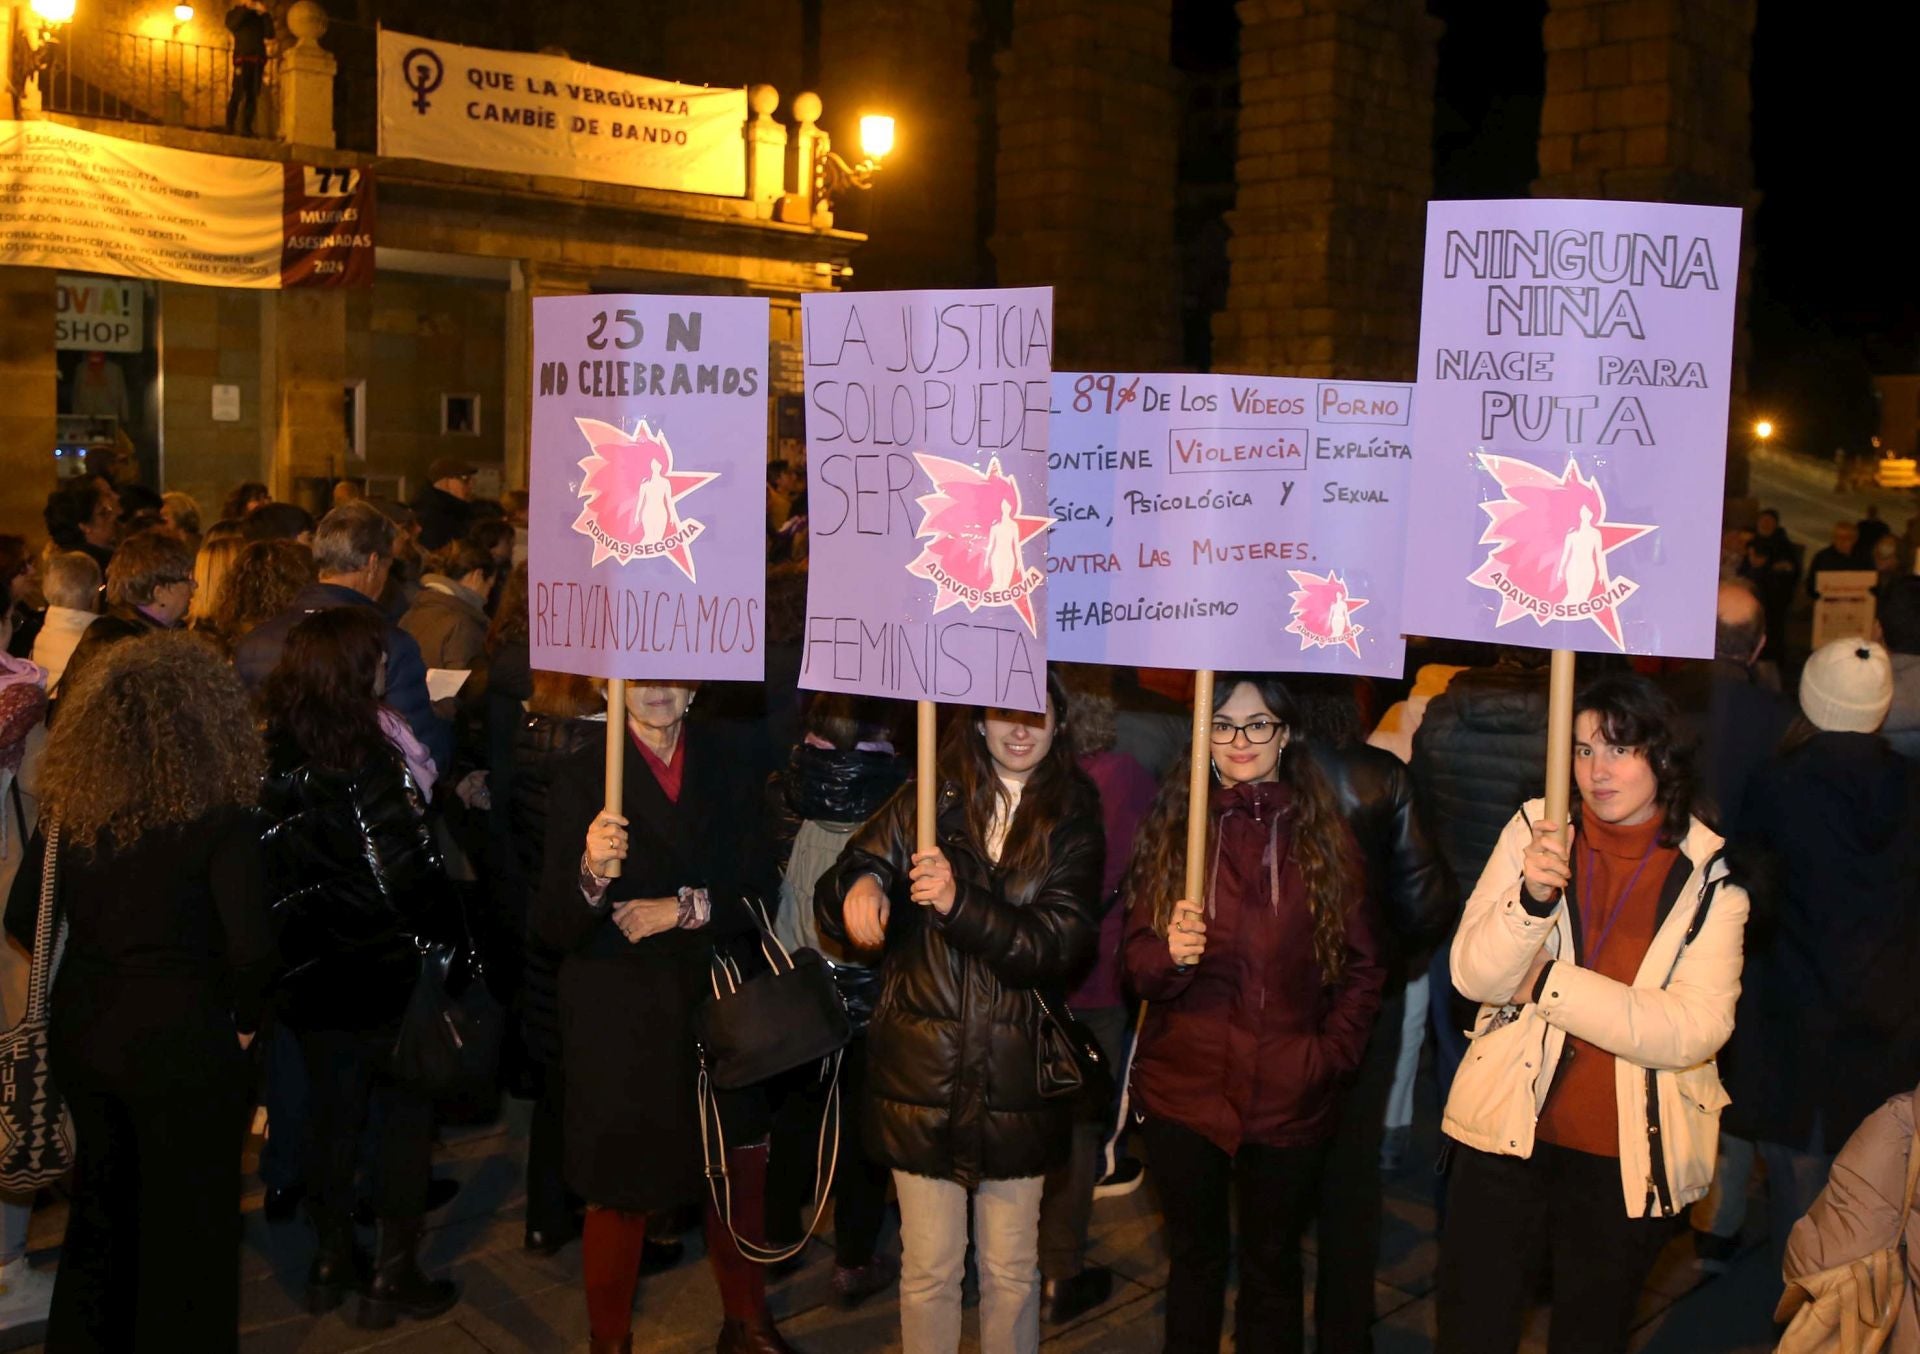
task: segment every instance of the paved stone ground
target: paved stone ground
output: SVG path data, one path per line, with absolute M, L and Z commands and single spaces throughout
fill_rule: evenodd
M 304 1224 L 266 1225 L 256 1185 L 246 1199 L 246 1237 L 242 1262 L 243 1354 L 332 1354 L 375 1349 L 404 1354 L 537 1354 L 585 1350 L 587 1335 L 577 1244 L 546 1260 L 521 1250 L 526 1104 L 508 1100 L 503 1123 L 492 1128 L 449 1133 L 435 1170 L 463 1182 L 460 1196 L 433 1218 L 424 1253 L 430 1271 L 454 1273 L 464 1287 L 462 1304 L 438 1322 L 363 1333 L 337 1314 L 315 1320 L 303 1311 L 302 1281 L 313 1243 Z M 1769 1286 L 1765 1248 L 1756 1234 L 1729 1275 L 1707 1282 L 1691 1265 L 1691 1249 L 1684 1239 L 1669 1250 L 1644 1296 L 1634 1348 L 1647 1354 L 1757 1354 L 1771 1347 L 1770 1307 L 1778 1287 Z M 1138 1354 L 1158 1349 L 1167 1265 L 1150 1178 L 1147 1189 L 1096 1205 L 1091 1259 L 1114 1269 L 1119 1280 L 1110 1302 L 1078 1323 L 1047 1332 L 1046 1350 Z M 1383 1254 L 1377 1277 L 1379 1354 L 1411 1354 L 1433 1350 L 1433 1281 L 1436 1256 L 1428 1170 L 1436 1129 L 1422 1122 L 1413 1156 L 1421 1165 L 1389 1181 Z M 830 1302 L 831 1252 L 816 1244 L 804 1269 L 772 1290 L 773 1306 L 787 1336 L 812 1354 L 862 1354 L 898 1349 L 898 1306 L 889 1292 L 848 1314 Z M 720 1320 L 718 1301 L 695 1235 L 681 1267 L 643 1281 L 636 1316 L 636 1349 L 666 1354 L 711 1350 Z M 65 1207 L 56 1204 L 35 1215 L 36 1244 L 57 1245 Z M 1545 1315 L 1538 1312 L 1525 1350 L 1545 1350 Z M 37 1350 L 38 1331 L 21 1331 L 0 1347 Z M 970 1309 L 966 1350 L 977 1350 Z M 1311 1302 L 1312 1256 L 1309 1242 L 1307 1292 Z

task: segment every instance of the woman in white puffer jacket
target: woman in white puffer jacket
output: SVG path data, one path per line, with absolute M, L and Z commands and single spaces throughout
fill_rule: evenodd
M 1438 1347 L 1467 1354 L 1503 1354 L 1516 1348 L 1543 1264 L 1551 1268 L 1553 1354 L 1613 1354 L 1624 1349 L 1640 1288 L 1681 1212 L 1711 1184 L 1724 1093 L 1712 1060 L 1732 1030 L 1748 901 L 1720 855 L 1721 840 L 1690 814 L 1691 787 L 1672 704 L 1647 678 L 1619 673 L 1589 683 L 1576 700 L 1574 767 L 1579 796 L 1571 842 L 1562 846 L 1540 800 L 1525 805 L 1504 833 L 1467 905 L 1450 954 L 1457 987 L 1482 1005 L 1442 1121 L 1454 1157 L 1439 1273 Z

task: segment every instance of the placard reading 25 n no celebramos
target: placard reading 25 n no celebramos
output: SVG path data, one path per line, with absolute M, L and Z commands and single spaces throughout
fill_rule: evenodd
M 1605 201 L 1516 200 L 1430 203 L 1420 346 L 1420 406 L 1414 431 L 1425 454 L 1417 464 L 1405 570 L 1409 625 L 1422 634 L 1565 649 L 1706 658 L 1712 655 L 1741 213 L 1731 208 Z
M 1045 707 L 1047 468 L 1052 289 L 811 294 L 803 297 L 809 496 L 809 585 L 800 685 L 808 689 L 1043 711 Z
M 1234 376 L 1061 373 L 1054 376 L 1047 509 L 1057 521 L 1048 550 L 1050 654 L 1058 660 L 1161 667 L 1337 672 L 1397 677 L 1404 663 L 1399 586 L 1413 447 L 1408 430 L 1415 392 L 1407 385 Z
M 760 680 L 764 671 L 766 372 L 769 307 L 766 299 L 683 296 L 597 295 L 534 299 L 534 388 L 530 477 L 529 606 L 534 667 L 601 677 Z

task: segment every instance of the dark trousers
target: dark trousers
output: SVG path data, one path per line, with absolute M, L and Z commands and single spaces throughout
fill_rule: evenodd
M 1046 1177 L 1039 1220 L 1039 1261 L 1043 1279 L 1068 1280 L 1082 1271 L 1094 1189 L 1104 1169 L 1104 1149 L 1112 1127 L 1112 1107 L 1097 1120 L 1074 1124 L 1070 1161 Z M 1113 1068 L 1121 1067 L 1130 1011 L 1124 1006 L 1095 1008 L 1075 1008 L 1072 1013 L 1090 1030 Z
M 533 1063 L 538 1090 L 529 1128 L 526 1174 L 526 1229 L 564 1235 L 581 1205 L 566 1185 L 564 1171 L 564 1071 L 561 1062 Z
M 260 1154 L 258 1173 L 261 1180 L 269 1189 L 285 1189 L 303 1185 L 308 1148 L 309 1094 L 304 1059 L 297 1037 L 282 1021 L 272 1021 L 260 1036 L 265 1045 L 264 1103 L 268 1116 L 268 1136 Z
M 309 1195 L 316 1220 L 339 1223 L 350 1217 L 354 1206 L 356 1163 L 361 1132 L 371 1113 L 380 1115 L 379 1135 L 372 1156 L 371 1204 L 377 1218 L 402 1220 L 417 1219 L 423 1214 L 431 1159 L 433 1120 L 431 1100 L 423 1091 L 396 1083 L 390 1075 L 393 1030 L 371 1031 L 303 1030 L 298 1035 L 309 1077 L 311 1114 L 306 1175 Z
M 216 1087 L 188 1086 L 131 1094 L 70 1086 L 64 1088 L 76 1135 L 76 1164 L 66 1236 L 56 1280 L 44 1347 L 53 1354 L 195 1350 L 217 1354 L 238 1349 L 240 1212 L 238 1159 L 247 1097 L 236 1047 L 232 1083 Z
M 1200 1135 L 1171 1121 L 1149 1118 L 1142 1125 L 1153 1177 L 1160 1193 L 1171 1263 L 1166 1302 L 1165 1350 L 1172 1354 L 1217 1354 L 1222 1332 L 1230 1252 L 1231 1208 L 1237 1204 L 1239 1224 L 1236 1348 L 1266 1354 L 1289 1354 L 1304 1348 L 1301 1238 L 1313 1212 L 1324 1146 L 1281 1148 L 1247 1144 L 1231 1156 Z
M 1379 1163 L 1386 1108 L 1398 1058 L 1405 1003 L 1405 988 L 1385 999 L 1355 1081 L 1343 1092 L 1321 1175 L 1318 1195 L 1315 1321 L 1318 1349 L 1363 1354 L 1372 1349 L 1371 1330 L 1375 1320 L 1374 1287 L 1381 1232 L 1382 1189 Z
M 1551 1269 L 1549 1354 L 1618 1354 L 1626 1349 L 1639 1295 L 1661 1249 L 1680 1224 L 1676 1218 L 1629 1218 L 1625 1211 L 1618 1160 L 1537 1142 L 1531 1159 L 1491 1155 L 1456 1144 L 1453 1149 L 1448 1222 L 1441 1243 L 1437 1295 L 1438 1348 L 1460 1354 L 1508 1354 L 1516 1349 L 1544 1265 Z
M 869 1159 L 859 1134 L 857 1113 L 866 1081 L 866 1039 L 856 1036 L 844 1050 L 840 1072 L 841 1127 L 833 1190 L 833 1220 L 836 1266 L 855 1270 L 872 1262 L 885 1214 L 891 1172 Z M 766 1209 L 767 1234 L 781 1245 L 792 1244 L 810 1220 L 815 1192 L 820 1129 L 827 1104 L 827 1084 L 809 1073 L 784 1079 L 774 1092 Z
M 232 66 L 230 95 L 226 113 L 226 130 L 249 136 L 253 135 L 257 101 L 262 85 L 265 66 L 264 59 L 235 59 Z

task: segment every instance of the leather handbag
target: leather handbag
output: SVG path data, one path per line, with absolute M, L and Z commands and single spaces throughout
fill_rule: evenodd
M 70 1115 L 48 1072 L 48 993 L 66 939 L 66 921 L 56 917 L 57 859 L 60 826 L 53 820 L 45 831 L 45 852 L 26 1006 L 22 1019 L 0 1038 L 0 1190 L 27 1194 L 60 1178 L 71 1168 L 74 1156 L 74 1134 Z
M 1105 1051 L 1085 1025 L 1069 1013 L 1059 1014 L 1037 989 L 1032 993 L 1037 1012 L 1035 1039 L 1038 1092 L 1045 1099 L 1076 1096 L 1078 1112 L 1092 1120 L 1105 1120 L 1111 1109 L 1117 1087 L 1114 1071 Z
M 829 966 L 817 952 L 806 948 L 789 951 L 776 935 L 760 903 L 749 901 L 766 970 L 747 978 L 733 959 L 716 950 L 710 964 L 711 999 L 695 1012 L 694 1025 L 700 1056 L 697 1098 L 705 1172 L 713 1204 L 743 1258 L 762 1264 L 782 1263 L 802 1252 L 818 1227 L 831 1192 L 839 1151 L 841 1112 L 839 1077 L 842 1052 L 852 1036 L 847 1010 Z M 731 1219 L 731 1187 L 724 1127 L 715 1092 L 746 1088 L 810 1063 L 831 1061 L 831 1080 L 816 1152 L 816 1187 L 812 1217 L 801 1239 L 783 1250 L 741 1239 Z
M 420 971 L 402 1018 L 393 1053 L 393 1074 L 397 1081 L 423 1089 L 435 1097 L 455 1096 L 490 1083 L 496 1074 L 505 1030 L 505 1013 L 485 983 L 483 966 L 472 943 L 421 940 L 416 941 L 420 954 Z
M 711 999 L 695 1011 L 694 1026 L 703 1068 L 716 1089 L 733 1090 L 755 1085 L 794 1068 L 831 1057 L 851 1040 L 851 1026 L 843 1000 L 826 961 L 814 950 L 802 948 L 791 951 L 776 937 L 761 905 L 749 901 L 766 970 L 746 977 L 734 959 L 716 950 L 710 962 Z
M 1904 1197 L 1893 1236 L 1885 1247 L 1842 1264 L 1790 1280 L 1776 1310 L 1775 1321 L 1788 1323 L 1777 1348 L 1779 1354 L 1876 1354 L 1887 1344 L 1908 1294 L 1908 1260 L 1905 1233 L 1920 1180 L 1920 1095 L 1915 1095 L 1916 1130 L 1909 1144 Z

